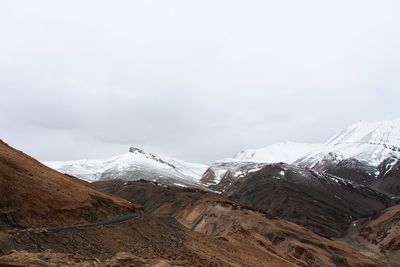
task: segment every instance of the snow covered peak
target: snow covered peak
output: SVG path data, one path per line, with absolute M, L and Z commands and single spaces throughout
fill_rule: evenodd
M 368 166 L 377 167 L 385 161 L 389 159 L 400 159 L 400 120 L 393 120 L 389 121 L 377 122 L 372 123 L 366 122 L 359 122 L 341 131 L 332 138 L 320 149 L 306 155 L 295 162 L 295 164 L 309 167 L 322 166 L 336 164 L 344 160 L 356 160 Z
M 172 168 L 176 168 L 176 166 L 170 161 L 174 161 L 173 159 L 165 160 L 166 157 L 160 156 L 146 152 L 144 150 L 134 147 L 130 147 L 129 152 L 134 154 L 136 157 L 141 158 L 145 158 L 159 163 L 167 165 Z
M 129 152 L 109 159 L 99 160 L 84 160 L 56 162 L 43 162 L 44 164 L 61 172 L 69 174 L 88 181 L 95 181 L 101 179 L 116 179 L 135 180 L 144 179 L 172 184 L 176 183 L 188 185 L 198 185 L 202 175 L 206 170 L 208 166 L 201 164 L 191 163 L 159 155 L 149 153 L 134 147 L 130 147 Z
M 277 163 L 279 162 L 292 163 L 300 157 L 304 155 L 309 152 L 313 151 L 320 148 L 322 146 L 319 144 L 311 144 L 291 142 L 283 142 L 281 143 L 273 144 L 263 148 L 259 149 L 250 149 L 242 151 L 235 155 L 232 160 L 252 162 L 261 163 Z
M 392 121 L 375 122 L 373 123 L 361 121 L 341 131 L 331 139 L 327 143 L 327 145 L 335 145 L 343 143 L 366 143 L 386 145 L 390 145 L 400 147 L 400 120 L 390 120 Z

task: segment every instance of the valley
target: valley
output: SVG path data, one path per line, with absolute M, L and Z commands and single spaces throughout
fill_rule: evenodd
M 400 145 L 400 121 L 388 121 L 380 123 L 358 123 L 340 132 L 325 144 L 303 144 L 287 142 L 260 149 L 243 151 L 232 157 L 217 161 L 209 165 L 187 162 L 151 153 L 132 147 L 128 153 L 109 159 L 42 163 L 0 141 L 0 263 L 16 266 L 54 266 L 58 264 L 68 266 L 139 266 L 364 266 L 399 266 L 400 207 L 400 153 L 396 147 Z

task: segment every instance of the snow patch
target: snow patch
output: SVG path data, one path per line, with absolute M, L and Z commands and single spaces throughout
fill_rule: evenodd
M 311 151 L 321 148 L 321 144 L 310 144 L 290 142 L 284 142 L 282 143 L 275 144 L 259 149 L 251 149 L 242 151 L 237 154 L 233 157 L 233 160 L 260 163 L 277 163 L 281 162 L 288 163 L 292 163 L 300 157 Z

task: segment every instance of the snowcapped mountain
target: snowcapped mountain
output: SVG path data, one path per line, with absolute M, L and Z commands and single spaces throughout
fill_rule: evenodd
M 69 174 L 91 182 L 104 179 L 114 179 L 135 180 L 144 179 L 159 182 L 165 184 L 172 184 L 184 186 L 200 186 L 199 181 L 202 175 L 206 170 L 208 166 L 201 164 L 191 163 L 167 157 L 149 153 L 137 148 L 131 147 L 129 152 L 109 159 L 99 160 L 84 160 L 56 162 L 43 162 L 44 164 L 61 172 Z
M 367 183 L 379 177 L 390 170 L 393 165 L 400 159 L 400 120 L 393 120 L 373 123 L 360 122 L 341 131 L 331 139 L 321 148 L 311 152 L 297 160 L 294 164 L 304 167 L 312 168 L 321 172 L 325 171 L 341 177 L 350 176 L 350 180 L 355 180 L 362 183 Z
M 159 182 L 165 184 L 173 184 L 185 186 L 206 186 L 215 190 L 222 191 L 238 179 L 261 169 L 270 164 L 282 162 L 313 170 L 319 173 L 325 173 L 357 182 L 366 185 L 371 185 L 379 179 L 384 177 L 394 166 L 400 162 L 400 120 L 394 120 L 374 123 L 360 122 L 341 131 L 324 144 L 308 144 L 289 142 L 278 143 L 259 149 L 251 149 L 240 152 L 231 158 L 222 159 L 208 166 L 201 164 L 190 163 L 159 155 L 148 153 L 137 148 L 131 148 L 128 153 L 120 155 L 110 159 L 100 160 L 87 160 L 56 162 L 43 162 L 48 166 L 65 173 L 90 181 L 105 179 L 116 179 L 135 180 L 144 179 Z
M 222 191 L 239 178 L 246 176 L 250 173 L 255 172 L 272 163 L 284 162 L 308 169 L 312 169 L 320 173 L 325 173 L 351 180 L 364 185 L 370 185 L 378 179 L 384 177 L 400 160 L 400 120 L 393 120 L 373 123 L 360 122 L 341 131 L 324 144 L 306 144 L 290 142 L 279 143 L 260 149 L 245 150 L 230 158 L 217 161 L 211 165 L 201 179 L 203 183 L 216 190 Z
M 292 163 L 302 156 L 310 152 L 321 148 L 323 146 L 320 144 L 311 144 L 291 142 L 283 142 L 281 143 L 273 144 L 269 146 L 259 149 L 250 149 L 242 151 L 237 154 L 233 157 L 233 160 L 260 163 L 276 163 L 281 162 L 288 163 Z
M 239 178 L 247 175 L 248 174 L 259 170 L 268 164 L 282 162 L 290 164 L 300 157 L 309 152 L 320 148 L 322 146 L 318 144 L 310 144 L 290 142 L 282 142 L 259 149 L 251 149 L 242 151 L 231 158 L 222 159 L 213 163 L 202 177 L 201 182 L 216 190 L 220 190 L 221 191 Z

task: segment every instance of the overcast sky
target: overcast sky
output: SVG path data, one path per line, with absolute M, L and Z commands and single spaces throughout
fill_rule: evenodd
M 286 140 L 302 142 L 323 142 L 343 128 L 360 120 L 375 121 L 400 118 L 400 1 L 375 0 L 297 1 L 205 0 L 199 1 L 181 0 L 104 1 L 96 0 L 34 1 L 0 0 L 0 138 L 18 148 L 41 160 L 63 160 L 87 158 L 103 158 L 127 152 L 130 146 L 137 146 L 153 152 L 192 161 L 207 162 L 230 156 L 243 149 L 261 147 Z

